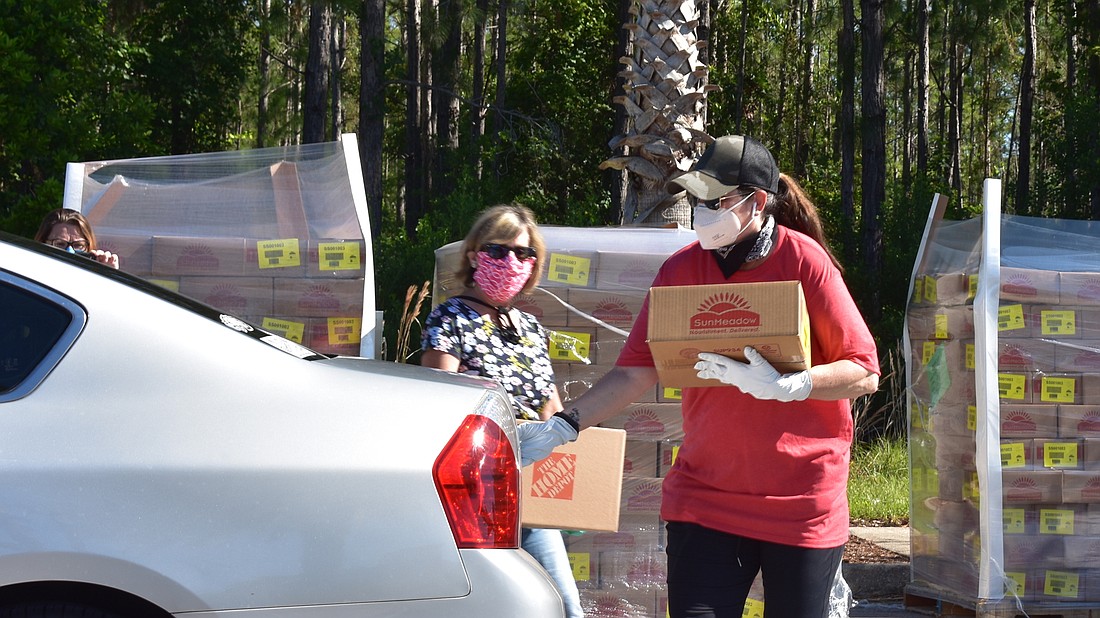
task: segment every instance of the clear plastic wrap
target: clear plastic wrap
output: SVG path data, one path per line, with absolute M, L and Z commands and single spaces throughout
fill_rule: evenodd
M 68 164 L 64 206 L 82 212 L 91 222 L 100 247 L 120 255 L 120 268 L 239 316 L 322 352 L 371 357 L 375 356 L 375 296 L 370 227 L 354 135 L 345 135 L 340 142 L 228 152 Z
M 1074 612 L 1100 609 L 1100 227 L 1097 223 L 1000 215 L 998 181 L 987 181 L 983 216 L 967 221 L 944 221 L 942 198 L 934 202 L 913 277 L 904 338 L 908 357 L 909 436 L 912 474 L 911 525 L 913 591 L 988 611 Z

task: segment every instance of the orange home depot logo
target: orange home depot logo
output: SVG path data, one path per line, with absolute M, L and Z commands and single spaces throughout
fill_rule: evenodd
M 1002 286 L 1002 291 L 1018 296 L 1037 297 L 1038 291 L 1033 281 L 1029 276 L 1021 274 L 1014 274 L 1009 276 Z
M 532 497 L 552 499 L 572 500 L 575 483 L 576 455 L 568 454 L 553 453 L 536 464 L 533 471 L 531 488 L 529 494 Z
M 760 315 L 750 309 L 751 305 L 741 296 L 731 292 L 723 292 L 707 298 L 700 304 L 696 314 L 692 315 L 690 319 L 690 328 L 692 332 L 712 330 L 736 330 L 757 329 L 760 325 Z

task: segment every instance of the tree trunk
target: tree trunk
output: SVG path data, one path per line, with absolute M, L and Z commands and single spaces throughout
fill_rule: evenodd
M 744 100 L 745 76 L 745 69 L 747 61 L 747 47 L 749 3 L 743 0 L 741 4 L 741 26 L 739 34 L 739 43 L 737 73 L 737 88 L 734 111 L 735 117 L 735 134 L 743 134 Z
M 799 99 L 804 104 L 797 106 L 796 127 L 796 142 L 794 154 L 794 169 L 796 176 L 802 178 L 806 176 L 807 166 L 809 160 L 810 144 L 810 131 L 813 123 L 810 113 L 814 109 L 812 84 L 814 68 L 814 62 L 817 52 L 814 40 L 816 7 L 814 0 L 806 0 L 806 9 L 802 12 L 801 33 L 802 72 Z
M 359 98 L 360 104 L 359 118 L 360 156 L 370 220 L 370 231 L 373 239 L 379 238 L 381 230 L 383 197 L 382 169 L 383 161 L 385 101 L 384 90 L 385 71 L 384 46 L 385 0 L 363 0 L 361 7 L 360 26 L 360 56 L 361 78 Z
M 927 177 L 929 158 L 929 88 L 930 66 L 930 0 L 917 0 L 918 61 L 916 73 L 917 77 L 917 113 L 916 122 L 917 144 L 917 171 L 923 177 Z
M 325 141 L 326 113 L 328 97 L 328 78 L 331 61 L 329 40 L 331 25 L 331 9 L 328 2 L 316 1 L 311 4 L 309 26 L 309 48 L 305 74 L 305 90 L 303 116 L 303 143 L 319 143 Z
M 1090 115 L 1092 119 L 1100 118 L 1100 52 L 1088 54 L 1086 73 L 1088 82 L 1083 87 L 1086 100 L 1091 100 L 1092 107 Z M 1095 50 L 1100 47 L 1100 0 L 1088 0 L 1082 6 L 1084 28 L 1080 30 L 1090 39 L 1083 42 L 1082 48 Z M 1093 164 L 1086 169 L 1091 179 L 1088 183 L 1090 195 L 1090 207 L 1091 219 L 1100 220 L 1100 175 Z M 1091 161 L 1100 161 L 1100 133 L 1094 126 L 1087 141 L 1088 147 L 1091 151 Z
M 666 187 L 670 177 L 689 167 L 711 138 L 703 132 L 704 98 L 714 87 L 707 84 L 708 68 L 699 58 L 699 50 L 706 43 L 697 39 L 696 29 L 701 19 L 694 0 L 642 0 L 630 9 L 634 19 L 624 25 L 632 34 L 635 54 L 622 58 L 625 93 L 613 99 L 626 110 L 628 117 L 627 130 L 609 143 L 612 151 L 624 146 L 629 154 L 613 157 L 601 163 L 600 168 L 627 170 L 629 178 L 627 204 L 637 204 L 637 208 L 626 213 L 626 222 L 659 225 L 677 223 L 686 227 L 691 225 L 691 208 L 684 192 L 669 195 Z
M 330 96 L 331 118 L 329 136 L 330 141 L 338 140 L 342 132 L 345 115 L 342 100 L 342 69 L 346 56 L 346 22 L 343 11 L 338 17 L 334 16 L 330 42 L 332 60 L 330 64 Z
M 1032 214 L 1029 204 L 1031 161 L 1031 135 L 1033 112 L 1035 72 L 1034 57 L 1036 44 L 1035 23 L 1035 0 L 1024 0 L 1025 37 L 1024 46 L 1024 54 L 1020 78 L 1019 129 L 1019 145 L 1015 202 L 1015 212 L 1022 214 Z
M 437 29 L 447 34 L 442 45 L 433 55 L 433 109 L 436 119 L 436 134 L 439 140 L 434 144 L 433 177 L 435 183 L 433 194 L 445 199 L 453 190 L 451 178 L 447 168 L 453 154 L 457 153 L 459 144 L 459 100 L 455 94 L 459 88 L 458 80 L 460 67 L 462 12 L 462 0 L 441 0 L 437 8 Z
M 857 228 L 854 203 L 856 138 L 854 92 L 856 79 L 855 72 L 856 58 L 854 0 L 841 0 L 842 14 L 842 27 L 839 34 L 838 48 L 840 71 L 841 102 L 839 116 L 841 171 L 840 185 L 845 255 L 847 263 L 855 263 L 858 251 L 854 232 Z
M 400 214 L 407 234 L 410 238 L 415 236 L 416 224 L 424 211 L 423 202 L 425 196 L 422 181 L 422 164 L 420 142 L 420 90 L 418 86 L 420 75 L 420 23 L 419 0 L 406 0 L 405 7 L 406 94 L 404 184 L 404 209 Z
M 256 147 L 261 148 L 265 147 L 269 99 L 270 67 L 270 25 L 268 20 L 270 13 L 270 0 L 260 0 L 259 8 L 260 14 L 260 23 L 259 78 L 259 92 L 257 114 Z
M 629 175 L 626 170 L 610 168 L 604 172 L 610 192 L 614 223 L 621 225 L 627 220 L 628 212 L 633 213 L 636 209 L 636 204 L 627 204 L 628 196 L 635 197 L 628 190 Z M 617 63 L 620 58 L 633 57 L 635 52 L 632 44 L 630 31 L 625 27 L 618 30 L 617 42 L 612 62 Z M 624 105 L 615 105 L 612 136 L 626 135 L 628 128 L 628 117 Z M 617 0 L 619 23 L 627 23 L 631 18 L 631 9 L 635 0 Z M 627 84 L 625 77 L 626 71 L 617 73 L 614 82 L 613 95 L 624 91 Z M 611 148 L 613 157 L 624 157 L 630 154 L 628 146 L 623 145 Z
M 482 169 L 482 155 L 481 141 L 485 125 L 485 76 L 486 28 L 488 21 L 489 0 L 477 0 L 475 10 L 472 74 L 472 84 L 471 107 L 469 114 L 469 130 L 470 138 L 469 157 L 468 162 L 476 180 L 480 180 Z
M 499 176 L 501 172 L 501 139 L 505 126 L 502 114 L 506 104 L 508 12 L 510 7 L 509 0 L 498 0 L 497 29 L 496 33 L 497 41 L 497 49 L 495 62 L 496 88 L 494 99 L 493 122 L 494 140 L 495 144 L 494 153 L 494 173 Z
M 867 306 L 868 319 L 873 322 L 878 320 L 881 315 L 881 299 L 879 287 L 883 263 L 883 238 L 881 215 L 885 197 L 886 162 L 885 157 L 885 129 L 886 125 L 884 71 L 883 29 L 884 23 L 883 0 L 861 0 L 861 17 L 863 50 L 862 93 L 862 219 L 864 262 L 870 281 L 870 297 Z

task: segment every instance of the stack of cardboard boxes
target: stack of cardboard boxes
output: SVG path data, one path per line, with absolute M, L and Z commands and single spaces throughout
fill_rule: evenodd
M 121 269 L 240 317 L 324 353 L 361 356 L 365 297 L 374 295 L 365 285 L 372 259 L 355 211 L 346 170 L 339 165 L 316 167 L 319 160 L 341 161 L 341 149 L 325 144 L 331 151 L 327 159 L 286 149 L 261 149 L 234 158 L 233 165 L 215 166 L 218 155 L 205 155 L 210 161 L 167 158 L 127 161 L 132 178 L 117 175 L 103 188 L 95 180 L 101 164 L 74 165 L 88 176 L 72 180 L 84 182 L 87 201 L 79 206 L 94 227 L 100 248 L 119 254 Z M 201 182 L 195 181 L 193 166 L 210 166 Z M 161 178 L 167 168 L 175 170 L 176 177 Z
M 1077 272 L 1001 267 L 995 372 L 975 355 L 974 296 L 978 278 L 972 273 L 928 273 L 918 276 L 907 317 L 912 354 L 912 426 L 910 435 L 913 479 L 912 529 L 914 580 L 971 598 L 977 597 L 983 539 L 979 527 L 981 500 L 997 500 L 1002 517 L 1003 567 L 1008 595 L 1034 607 L 1054 606 L 1087 612 L 1100 606 L 1100 278 L 1100 272 Z M 985 466 L 976 437 L 978 424 L 984 422 L 975 406 L 975 371 L 997 381 L 999 401 L 998 427 L 1000 463 L 983 469 L 1000 478 L 1000 492 L 980 485 L 978 470 Z

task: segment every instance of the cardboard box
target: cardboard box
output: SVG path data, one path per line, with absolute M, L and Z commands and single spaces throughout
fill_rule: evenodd
M 1058 435 L 1057 405 L 1015 404 L 1000 404 L 1000 437 L 1005 438 L 1052 438 Z
M 1000 288 L 1000 299 L 1005 300 L 1037 304 L 1059 304 L 1059 273 L 1055 271 L 1006 267 L 1001 267 L 1000 272 L 1001 277 Z
M 518 309 L 534 316 L 545 327 L 554 329 L 566 326 L 569 322 L 567 309 L 558 299 L 566 300 L 566 290 L 559 289 L 555 291 L 537 287 L 531 293 L 517 296 L 513 301 L 513 306 Z
M 552 362 L 563 363 L 581 363 L 587 365 L 600 363 L 597 356 L 596 333 L 595 328 L 577 327 L 567 327 L 558 329 L 548 329 L 548 351 Z
M 597 269 L 599 262 L 599 255 L 593 251 L 573 251 L 555 250 L 548 252 L 541 281 L 543 286 L 552 287 L 595 287 Z
M 654 442 L 673 439 L 678 440 L 683 439 L 683 423 L 681 407 L 679 403 L 646 403 L 630 405 L 621 413 L 601 423 L 600 426 L 626 430 L 629 439 Z
M 152 258 L 152 237 L 148 235 L 136 235 L 101 233 L 96 233 L 97 249 L 109 251 L 118 255 L 120 270 L 137 275 L 144 276 L 151 274 Z
M 629 330 L 637 317 L 644 300 L 644 292 L 622 292 L 581 289 L 573 289 L 569 291 L 568 303 L 585 314 L 617 328 Z M 569 311 L 567 318 L 567 324 L 572 327 L 590 327 L 599 325 L 583 316 Z
M 361 351 L 361 341 L 362 319 L 357 317 L 331 317 L 327 318 L 311 318 L 307 324 L 306 339 L 305 345 L 319 352 L 347 356 L 359 356 Z
M 1078 503 L 1086 503 L 1091 504 L 1100 503 L 1100 471 L 1092 470 L 1068 470 L 1063 473 L 1062 482 L 1062 501 L 1067 504 Z
M 364 281 L 360 279 L 289 279 L 274 283 L 274 314 L 307 317 L 362 317 L 363 307 Z
M 1059 437 L 1100 437 L 1100 405 L 1058 405 L 1058 413 Z
M 634 291 L 643 296 L 648 290 L 667 256 L 663 254 L 641 253 L 625 253 L 600 251 L 599 256 L 599 266 L 596 277 L 596 283 L 598 288 L 603 290 Z
M 1034 470 L 1002 470 L 1002 480 L 1003 500 L 1004 504 L 1056 504 L 1061 502 L 1062 476 L 1062 471 Z
M 1058 341 L 1051 344 L 1055 351 L 1055 371 L 1069 372 L 1096 373 L 1100 374 L 1100 341 L 1090 339 L 1088 340 Z
M 970 296 L 968 276 L 960 271 L 952 273 L 937 273 L 918 275 L 915 281 L 913 303 L 931 305 L 958 305 L 966 303 Z
M 550 456 L 522 469 L 521 524 L 527 527 L 581 530 L 616 531 L 618 527 L 622 491 L 626 433 L 621 430 L 594 427 L 583 430 L 577 440 L 554 449 Z
M 1064 304 L 1091 305 L 1100 305 L 1100 273 L 1094 272 L 1060 272 L 1059 277 L 1060 296 Z
M 751 345 L 781 373 L 808 369 L 810 362 L 810 326 L 800 281 L 781 282 L 655 287 L 650 289 L 650 308 L 647 338 L 662 385 L 679 387 L 694 386 L 701 387 L 716 386 L 716 381 L 699 379 L 694 367 L 699 351 L 715 352 L 744 362 L 743 348 Z
M 184 276 L 179 279 L 179 292 L 218 309 L 237 316 L 268 315 L 272 314 L 273 279 L 260 277 L 208 277 Z
M 214 237 L 152 236 L 152 274 L 173 276 L 186 275 L 206 275 L 243 276 L 245 272 L 245 238 Z

